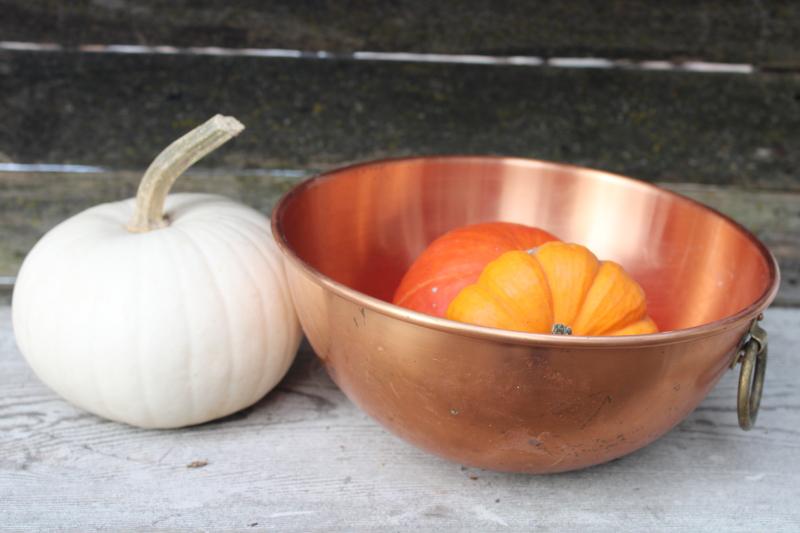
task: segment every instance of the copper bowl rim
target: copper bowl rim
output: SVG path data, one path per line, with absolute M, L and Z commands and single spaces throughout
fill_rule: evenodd
M 296 185 L 281 198 L 272 213 L 271 222 L 274 237 L 279 247 L 288 259 L 323 287 L 344 298 L 364 308 L 411 324 L 445 332 L 493 341 L 504 344 L 555 346 L 563 348 L 584 347 L 613 349 L 620 347 L 674 344 L 724 331 L 736 326 L 742 321 L 755 318 L 770 304 L 777 294 L 780 277 L 778 264 L 773 254 L 755 235 L 733 219 L 712 208 L 690 198 L 648 182 L 609 172 L 575 165 L 529 158 L 497 156 L 434 155 L 388 158 L 357 163 L 319 173 Z M 365 294 L 336 281 L 318 271 L 295 254 L 285 237 L 282 226 L 283 213 L 293 198 L 319 182 L 359 168 L 377 166 L 392 163 L 422 161 L 445 161 L 449 160 L 472 161 L 476 163 L 497 160 L 541 168 L 568 169 L 588 174 L 597 179 L 617 182 L 622 181 L 628 185 L 674 196 L 715 214 L 733 225 L 754 243 L 768 263 L 770 282 L 762 294 L 751 304 L 737 313 L 721 319 L 694 327 L 651 334 L 619 337 L 597 336 L 561 336 L 520 332 L 467 324 L 432 316 L 407 309 Z

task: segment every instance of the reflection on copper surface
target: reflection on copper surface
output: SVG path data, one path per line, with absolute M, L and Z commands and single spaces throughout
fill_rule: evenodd
M 272 215 L 275 234 L 285 254 L 290 286 L 305 333 L 337 383 L 355 403 L 395 433 L 428 450 L 462 463 L 500 470 L 542 472 L 568 470 L 602 462 L 638 449 L 671 428 L 698 404 L 723 373 L 754 317 L 771 302 L 779 281 L 774 259 L 752 235 L 721 215 L 678 195 L 635 181 L 592 170 L 522 159 L 451 157 L 385 161 L 343 169 L 306 182 L 285 198 Z M 667 333 L 631 338 L 558 338 L 490 330 L 421 315 L 387 304 L 407 267 L 434 238 L 455 227 L 494 219 L 539 226 L 566 240 L 588 245 L 600 258 L 618 260 L 645 288 L 651 315 Z

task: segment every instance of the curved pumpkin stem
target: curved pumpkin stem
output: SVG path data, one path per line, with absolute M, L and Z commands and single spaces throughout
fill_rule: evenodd
M 138 188 L 134 213 L 127 229 L 132 232 L 145 232 L 165 227 L 168 223 L 163 214 L 166 197 L 177 178 L 191 165 L 240 133 L 245 128 L 236 118 L 216 115 L 175 141 L 162 151 L 153 161 L 146 171 Z
M 552 326 L 551 334 L 556 335 L 572 335 L 572 329 L 568 326 L 563 324 L 557 323 Z

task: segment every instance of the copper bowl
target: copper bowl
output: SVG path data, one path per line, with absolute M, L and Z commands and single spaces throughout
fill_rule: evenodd
M 742 426 L 751 424 L 759 403 L 767 342 L 755 321 L 776 295 L 780 275 L 774 257 L 753 235 L 732 220 L 696 202 L 653 185 L 601 171 L 527 159 L 484 157 L 426 157 L 373 162 L 332 171 L 305 181 L 285 196 L 273 212 L 273 230 L 284 255 L 289 285 L 303 329 L 334 381 L 353 402 L 391 431 L 419 447 L 462 464 L 502 471 L 545 473 L 582 468 L 625 455 L 653 441 L 688 416 L 731 365 L 743 361 L 739 403 Z M 583 243 L 601 258 L 619 261 L 645 288 L 650 313 L 664 333 L 625 337 L 569 337 L 521 333 L 467 325 L 417 313 L 389 304 L 404 271 L 433 239 L 454 227 L 495 219 L 543 227 L 566 241 Z

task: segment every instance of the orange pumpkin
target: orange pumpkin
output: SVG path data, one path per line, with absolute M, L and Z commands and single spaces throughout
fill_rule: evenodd
M 585 335 L 632 335 L 658 332 L 657 326 L 647 314 L 645 294 L 640 285 L 629 276 L 620 265 L 611 261 L 600 261 L 584 246 L 559 242 L 549 242 L 529 251 L 508 251 L 487 265 L 476 282 L 463 288 L 449 305 L 445 316 L 450 319 L 485 326 L 525 332 Z
M 471 225 L 453 230 L 437 238 L 416 260 L 408 270 L 397 289 L 393 300 L 394 304 L 434 316 L 443 317 L 452 299 L 466 286 L 476 281 L 487 264 L 509 250 L 526 250 L 557 238 L 545 231 L 524 225 L 504 222 L 491 222 Z

